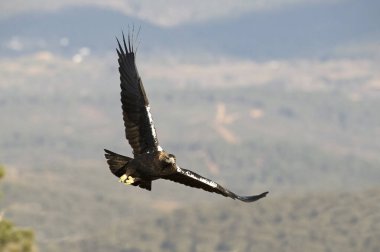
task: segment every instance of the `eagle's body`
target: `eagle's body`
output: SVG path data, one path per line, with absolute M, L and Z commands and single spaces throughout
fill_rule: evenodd
M 139 155 L 132 159 L 127 157 L 122 156 L 107 150 L 105 150 L 107 154 L 106 155 L 111 170 L 114 174 L 120 178 L 120 181 L 125 183 L 130 176 L 129 184 L 142 187 L 146 189 L 151 190 L 151 181 L 161 178 L 162 176 L 166 176 L 172 174 L 176 172 L 175 161 L 172 156 L 163 151 L 156 151 Z
M 111 171 L 115 176 L 119 177 L 119 181 L 123 183 L 140 187 L 149 190 L 152 188 L 152 181 L 158 179 L 165 179 L 184 184 L 185 185 L 216 193 L 246 202 L 252 202 L 266 196 L 267 192 L 258 195 L 250 196 L 239 196 L 228 190 L 218 184 L 191 171 L 181 168 L 177 165 L 175 156 L 166 152 L 160 147 L 155 130 L 148 100 L 140 77 L 135 64 L 135 53 L 128 37 L 128 47 L 123 36 L 124 50 L 118 40 L 119 47 L 117 51 L 119 58 L 119 68 L 121 84 L 121 98 L 125 131 L 126 137 L 133 150 L 134 157 L 132 158 L 120 155 L 107 150 L 105 155 Z

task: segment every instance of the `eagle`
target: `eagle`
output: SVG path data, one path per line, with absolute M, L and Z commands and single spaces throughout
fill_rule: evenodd
M 119 178 L 119 182 L 129 185 L 138 186 L 141 188 L 151 191 L 152 187 L 152 181 L 159 179 L 163 179 L 172 181 L 192 187 L 201 189 L 245 202 L 254 202 L 266 196 L 268 192 L 263 193 L 251 196 L 240 196 L 236 194 L 217 183 L 194 172 L 183 168 L 177 165 L 177 161 L 175 156 L 166 152 L 159 144 L 155 128 L 150 110 L 150 105 L 141 79 L 136 66 L 135 61 L 136 51 L 134 47 L 129 33 L 127 43 L 123 33 L 123 47 L 117 37 L 118 48 L 116 49 L 118 57 L 120 79 L 122 111 L 126 137 L 133 150 L 133 158 L 118 154 L 106 149 L 104 149 L 108 165 L 112 173 Z

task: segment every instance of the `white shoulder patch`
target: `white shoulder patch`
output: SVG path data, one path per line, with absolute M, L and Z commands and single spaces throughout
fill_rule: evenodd
M 177 164 L 176 169 L 177 167 L 177 172 L 182 173 L 183 173 L 183 171 Z
M 147 116 L 148 114 L 149 121 L 151 132 L 155 142 L 156 142 L 157 145 L 158 142 L 156 132 L 153 121 L 152 116 L 150 112 L 150 106 L 148 106 L 150 105 L 146 106 Z M 158 144 L 157 149 L 158 151 L 162 151 L 163 150 Z
M 177 172 L 181 173 L 187 176 L 199 181 L 212 187 L 215 188 L 218 186 L 216 183 L 208 179 L 204 178 L 200 176 L 199 177 L 194 174 L 193 173 L 189 171 L 185 171 L 183 170 L 178 166 L 177 167 Z

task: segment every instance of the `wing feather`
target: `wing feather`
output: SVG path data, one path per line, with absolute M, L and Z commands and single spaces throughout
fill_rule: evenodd
M 150 111 L 149 102 L 144 89 L 143 84 L 137 70 L 135 62 L 135 53 L 133 50 L 133 45 L 130 40 L 130 36 L 128 36 L 128 44 L 127 44 L 123 33 L 123 47 L 116 37 L 119 48 L 116 49 L 119 59 L 118 58 L 119 65 L 122 109 L 123 111 L 123 117 L 126 137 L 133 150 L 134 156 L 157 150 L 162 150 L 159 144 Z
M 189 170 L 181 168 L 177 166 L 177 172 L 162 178 L 169 180 L 186 185 L 192 187 L 202 189 L 206 191 L 216 193 L 233 199 L 237 199 L 246 202 L 252 202 L 257 200 L 266 196 L 267 192 L 258 195 L 248 196 L 240 196 L 234 193 L 223 187 L 217 183 Z

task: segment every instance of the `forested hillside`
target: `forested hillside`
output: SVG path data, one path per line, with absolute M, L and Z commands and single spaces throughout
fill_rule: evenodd
M 186 252 L 201 251 L 214 251 L 218 252 L 237 251 L 245 252 L 258 251 L 290 251 L 294 252 L 309 251 L 376 251 L 380 250 L 380 244 L 377 238 L 380 234 L 380 190 L 365 190 L 360 193 L 313 193 L 309 194 L 285 195 L 281 197 L 272 197 L 252 205 L 234 202 L 221 202 L 217 204 L 202 202 L 190 207 L 157 217 L 147 216 L 142 219 L 129 219 L 127 215 L 116 225 L 79 240 L 72 240 L 59 245 L 71 251 L 116 251 L 125 252 L 154 251 L 182 251 Z
M 8 120 L 4 121 L 1 139 L 2 158 L 7 165 L 9 173 L 2 186 L 6 196 L 0 203 L 6 217 L 17 223 L 35 229 L 37 240 L 42 251 L 206 251 L 250 251 L 254 247 L 262 251 L 371 251 L 376 251 L 379 245 L 375 235 L 380 225 L 376 213 L 380 208 L 376 198 L 380 177 L 378 143 L 372 140 L 378 135 L 379 116 L 378 111 L 379 101 L 367 95 L 360 101 L 353 100 L 337 87 L 327 92 L 305 92 L 301 90 L 290 91 L 276 84 L 261 87 L 217 88 L 177 88 L 167 85 L 162 88 L 154 83 L 145 87 L 149 94 L 160 143 L 167 151 L 175 153 L 180 166 L 194 170 L 217 181 L 240 194 L 249 194 L 270 190 L 270 195 L 260 202 L 249 205 L 166 181 L 153 182 L 153 192 L 120 185 L 108 170 L 103 154 L 103 147 L 128 155 L 132 153 L 124 138 L 117 86 L 102 93 L 95 90 L 84 96 L 69 90 L 48 95 L 42 100 L 27 96 L 20 97 L 16 91 L 9 91 L 11 95 L 2 98 L 2 111 L 8 115 Z M 99 87 L 100 83 L 94 81 L 93 85 Z

